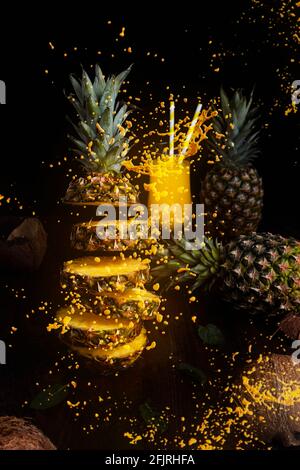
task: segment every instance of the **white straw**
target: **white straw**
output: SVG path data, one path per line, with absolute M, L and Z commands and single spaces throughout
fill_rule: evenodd
M 182 149 L 181 154 L 183 157 L 186 153 L 188 149 L 190 141 L 194 132 L 196 124 L 197 124 L 198 118 L 202 108 L 202 104 L 198 103 L 193 119 L 190 126 L 184 143 Z
M 174 155 L 174 143 L 175 123 L 175 105 L 174 101 L 171 101 L 170 104 L 170 125 L 169 144 L 169 153 L 170 157 L 173 157 Z

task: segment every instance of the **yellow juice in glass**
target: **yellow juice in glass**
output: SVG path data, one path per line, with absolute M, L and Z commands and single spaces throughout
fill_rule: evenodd
M 148 200 L 148 208 L 151 214 L 151 204 L 167 204 L 171 206 L 174 204 L 179 204 L 184 216 L 184 204 L 191 204 L 192 202 L 190 184 L 190 164 L 189 160 L 181 160 L 177 155 L 163 160 L 152 161 L 150 167 L 150 183 L 148 186 L 149 193 Z M 184 219 L 180 217 L 181 223 Z M 173 220 L 172 213 L 171 215 L 171 220 Z

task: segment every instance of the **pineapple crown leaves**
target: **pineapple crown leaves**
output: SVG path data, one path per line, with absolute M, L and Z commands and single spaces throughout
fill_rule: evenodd
M 222 160 L 225 165 L 231 165 L 240 166 L 249 163 L 259 155 L 258 142 L 259 132 L 256 127 L 258 116 L 258 108 L 253 106 L 253 89 L 250 95 L 249 99 L 243 94 L 242 90 L 236 90 L 230 100 L 222 87 L 220 91 L 221 105 L 221 112 L 214 118 L 213 123 L 214 131 L 210 135 L 210 139 L 209 146 L 222 156 Z M 221 134 L 225 136 L 225 141 L 220 138 Z
M 186 283 L 191 286 L 192 291 L 204 284 L 211 286 L 221 265 L 222 251 L 222 245 L 215 240 L 205 238 L 201 249 L 192 249 L 190 242 L 183 238 L 179 240 L 172 239 L 165 241 L 164 250 L 155 257 L 158 265 L 151 269 L 151 274 L 154 280 L 160 283 L 164 282 L 163 290 L 167 290 L 178 284 Z
M 120 172 L 122 162 L 123 162 L 129 149 L 129 140 L 126 136 L 126 130 L 121 126 L 127 118 L 130 112 L 127 105 L 116 101 L 121 85 L 128 75 L 132 66 L 127 69 L 116 76 L 111 76 L 106 81 L 100 67 L 96 64 L 94 81 L 92 81 L 86 71 L 82 69 L 82 78 L 77 78 L 73 75 L 69 76 L 73 89 L 73 93 L 68 97 L 75 110 L 78 118 L 75 122 L 69 118 L 76 135 L 68 136 L 74 145 L 73 152 L 80 156 L 80 160 L 83 165 L 88 171 L 103 172 Z

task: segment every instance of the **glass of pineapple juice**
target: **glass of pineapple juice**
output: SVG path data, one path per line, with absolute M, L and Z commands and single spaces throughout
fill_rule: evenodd
M 148 207 L 151 215 L 151 204 L 166 204 L 170 206 L 174 204 L 179 204 L 181 208 L 182 214 L 181 222 L 183 222 L 184 210 L 184 205 L 193 203 L 192 202 L 190 183 L 190 163 L 188 159 L 183 160 L 178 156 L 162 159 L 158 159 L 151 162 L 150 169 L 150 183 L 148 186 L 149 195 L 148 196 Z M 171 214 L 171 221 L 173 220 L 172 213 Z

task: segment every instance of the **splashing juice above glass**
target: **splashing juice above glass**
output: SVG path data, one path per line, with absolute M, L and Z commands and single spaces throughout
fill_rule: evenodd
M 175 130 L 174 127 L 174 103 L 171 101 L 170 112 L 170 132 L 164 134 L 158 133 L 158 135 L 163 136 L 169 135 L 170 139 L 169 155 L 165 154 L 159 156 L 149 153 L 149 147 L 145 148 L 141 164 L 136 165 L 130 160 L 124 161 L 123 166 L 129 171 L 133 171 L 140 174 L 149 175 L 150 182 L 143 187 L 149 192 L 148 199 L 148 209 L 150 213 L 154 213 L 153 204 L 166 205 L 165 209 L 160 208 L 160 213 L 159 220 L 162 221 L 164 212 L 172 224 L 174 220 L 174 212 L 170 206 L 178 205 L 181 215 L 176 213 L 175 222 L 184 223 L 184 206 L 192 204 L 190 181 L 190 167 L 192 162 L 190 158 L 200 152 L 202 147 L 201 142 L 207 138 L 207 134 L 212 128 L 212 124 L 207 125 L 206 122 L 212 119 L 218 112 L 202 109 L 200 102 L 197 107 L 192 121 L 190 122 L 186 119 L 180 120 Z M 182 125 L 189 128 L 187 134 L 179 129 Z

